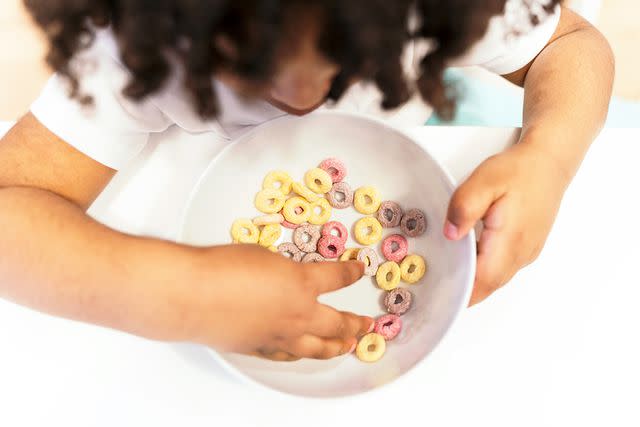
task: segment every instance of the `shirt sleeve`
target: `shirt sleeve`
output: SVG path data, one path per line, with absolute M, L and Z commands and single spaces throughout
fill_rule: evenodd
M 545 47 L 555 32 L 560 21 L 561 9 L 559 5 L 552 13 L 546 12 L 543 7 L 547 2 L 546 0 L 507 0 L 504 14 L 492 18 L 485 36 L 470 49 L 466 54 L 450 63 L 451 66 L 466 66 L 477 65 L 495 73 L 502 75 L 517 71 L 533 60 Z
M 129 79 L 129 75 L 125 68 L 115 59 L 114 48 L 99 35 L 93 45 L 75 58 L 72 65 L 79 76 L 81 94 L 92 96 L 93 104 L 85 107 L 78 100 L 70 98 L 68 82 L 60 76 L 54 75 L 48 82 L 39 97 L 31 106 L 31 112 L 39 122 L 64 141 L 91 158 L 115 170 L 121 169 L 143 150 L 152 132 L 161 132 L 169 126 L 170 122 L 151 100 L 140 102 L 131 101 L 122 95 L 122 91 Z

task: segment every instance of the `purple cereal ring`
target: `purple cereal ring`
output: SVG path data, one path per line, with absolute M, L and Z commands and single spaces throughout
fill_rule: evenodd
M 333 183 L 337 183 L 342 181 L 347 175 L 347 170 L 345 164 L 341 161 L 335 158 L 328 158 L 320 163 L 319 168 L 324 170 L 329 174 L 331 178 Z
M 348 238 L 348 231 L 346 227 L 341 223 L 336 221 L 332 221 L 325 224 L 322 228 L 321 233 L 322 237 L 329 236 L 335 236 L 339 238 L 345 245 Z M 338 234 L 333 234 L 334 229 Z
M 313 252 L 315 253 L 309 253 L 305 255 L 304 256 L 301 261 L 303 263 L 314 263 L 323 262 L 327 260 L 320 254 Z
M 403 216 L 403 212 L 399 204 L 395 202 L 391 201 L 382 202 L 378 211 L 377 218 L 383 227 L 388 228 L 393 228 L 399 226 L 401 222 Z
M 320 233 L 320 229 L 316 226 L 308 224 L 303 224 L 296 228 L 293 234 L 293 241 L 298 248 L 303 252 L 308 253 L 316 252 L 317 248 L 318 242 L 321 236 Z
M 288 242 L 279 245 L 277 249 L 282 255 L 290 259 L 295 262 L 300 262 L 302 258 L 305 255 L 294 243 Z
M 374 332 L 382 336 L 386 341 L 390 341 L 394 339 L 401 332 L 402 328 L 402 322 L 401 318 L 397 315 L 392 314 L 388 314 L 382 316 L 377 319 L 375 323 Z
M 340 182 L 333 185 L 331 189 L 327 194 L 327 198 L 331 206 L 337 209 L 345 209 L 353 205 L 354 193 L 350 186 L 345 182 Z
M 388 312 L 392 314 L 401 315 L 405 313 L 410 309 L 412 301 L 412 296 L 411 292 L 404 288 L 399 287 L 389 292 L 386 296 L 385 295 L 384 304 Z
M 357 260 L 365 264 L 365 269 L 364 274 L 368 276 L 375 276 L 377 272 L 380 263 L 378 256 L 374 250 L 368 247 L 365 247 L 359 250 Z
M 345 249 L 345 243 L 338 237 L 331 235 L 321 237 L 318 243 L 317 248 L 317 252 L 325 258 L 328 259 L 332 259 L 340 257 L 344 253 Z
M 394 234 L 389 236 L 385 238 L 382 244 L 382 252 L 384 256 L 387 260 L 396 262 L 396 263 L 400 264 L 405 257 L 407 256 L 408 252 L 408 243 L 407 239 L 403 236 L 398 234 Z
M 418 209 L 411 209 L 404 214 L 401 221 L 401 229 L 407 236 L 412 237 L 417 237 L 425 233 L 427 226 L 427 220 L 424 212 Z

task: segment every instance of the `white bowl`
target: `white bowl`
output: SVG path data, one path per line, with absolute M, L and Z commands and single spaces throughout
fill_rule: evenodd
M 324 112 L 309 115 L 302 118 L 286 117 L 262 125 L 229 146 L 212 162 L 195 189 L 183 220 L 180 242 L 200 246 L 230 243 L 229 228 L 236 218 L 258 216 L 253 201 L 265 175 L 271 170 L 280 169 L 288 171 L 296 180 L 301 180 L 305 172 L 327 157 L 337 157 L 346 163 L 349 172 L 346 180 L 354 189 L 364 185 L 373 185 L 379 190 L 384 200 L 396 200 L 405 209 L 420 208 L 428 215 L 428 230 L 422 237 L 410 239 L 410 253 L 424 255 L 430 268 L 424 279 L 417 285 L 406 285 L 414 295 L 413 308 L 403 317 L 404 329 L 399 337 L 388 344 L 386 354 L 378 363 L 364 364 L 351 355 L 328 361 L 305 360 L 293 363 L 271 362 L 234 354 L 211 352 L 222 364 L 252 382 L 289 394 L 317 397 L 335 397 L 361 393 L 381 386 L 405 374 L 431 353 L 451 327 L 455 319 L 468 304 L 475 271 L 475 238 L 472 234 L 460 242 L 447 242 L 441 231 L 454 185 L 451 178 L 424 149 L 408 136 L 380 122 L 357 116 Z M 363 278 L 357 284 L 321 298 L 325 302 L 339 309 L 376 317 L 384 313 L 381 301 L 383 294 L 371 278 Z M 335 210 L 332 217 L 349 226 L 362 216 L 353 209 Z M 385 229 L 385 235 L 399 231 Z M 359 246 L 350 238 L 349 246 Z M 283 237 L 290 240 L 290 232 Z

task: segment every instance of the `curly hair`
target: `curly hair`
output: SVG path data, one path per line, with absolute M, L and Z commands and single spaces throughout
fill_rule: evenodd
M 92 97 L 81 93 L 78 78 L 71 64 L 76 54 L 92 45 L 96 28 L 110 26 L 117 41 L 122 61 L 132 76 L 123 93 L 132 100 L 140 100 L 160 90 L 171 73 L 170 55 L 178 58 L 185 72 L 185 86 L 192 97 L 195 110 L 204 118 L 215 116 L 219 110 L 212 77 L 221 70 L 228 71 L 257 87 L 267 84 L 274 73 L 280 57 L 295 40 L 304 25 L 300 15 L 311 16 L 320 27 L 319 50 L 341 68 L 328 94 L 331 100 L 338 100 L 355 79 L 372 80 L 383 94 L 382 107 L 390 110 L 409 100 L 413 86 L 441 117 L 451 117 L 455 99 L 442 80 L 447 61 L 462 54 L 485 33 L 491 17 L 504 12 L 506 0 L 158 0 L 25 0 L 26 6 L 47 37 L 50 47 L 46 60 L 51 67 L 70 82 L 70 96 L 89 104 Z M 430 40 L 437 49 L 421 59 L 417 82 L 407 82 L 402 63 L 402 50 L 413 38 Z M 408 21 L 414 14 L 419 24 L 410 32 Z M 549 0 L 545 8 L 549 11 L 560 1 Z M 538 16 L 531 14 L 531 19 L 535 24 Z

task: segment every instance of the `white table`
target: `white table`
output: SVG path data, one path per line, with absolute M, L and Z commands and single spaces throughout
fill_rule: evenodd
M 306 400 L 258 391 L 241 384 L 214 364 L 200 347 L 150 342 L 113 331 L 53 318 L 0 301 L 0 426 L 212 426 L 277 425 L 281 426 L 376 425 L 501 426 L 639 425 L 638 399 L 640 395 L 640 311 L 636 307 L 640 298 L 640 280 L 635 270 L 640 260 L 638 221 L 640 210 L 637 187 L 640 183 L 639 153 L 640 130 L 611 130 L 604 131 L 591 151 L 567 196 L 546 248 L 538 262 L 521 272 L 510 285 L 485 303 L 464 313 L 446 342 L 415 372 L 377 393 L 339 401 Z M 425 128 L 413 131 L 459 179 L 484 157 L 512 143 L 513 129 Z M 471 145 L 478 156 L 470 157 L 462 147 Z M 456 143 L 438 142 L 443 135 Z

